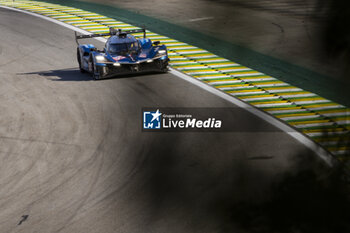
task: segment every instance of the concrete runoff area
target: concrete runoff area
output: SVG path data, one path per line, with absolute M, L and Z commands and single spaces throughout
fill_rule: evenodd
M 250 212 L 255 213 L 255 204 L 268 203 L 278 186 L 287 177 L 298 184 L 289 186 L 287 190 L 296 195 L 311 194 L 313 184 L 303 182 L 330 172 L 316 156 L 283 132 L 258 133 L 188 133 L 184 134 L 162 133 L 142 133 L 140 127 L 140 111 L 143 106 L 216 107 L 234 107 L 225 101 L 169 74 L 146 75 L 112 79 L 95 82 L 87 75 L 78 73 L 76 59 L 76 47 L 72 31 L 41 19 L 12 11 L 0 9 L 1 48 L 0 67 L 1 80 L 0 89 L 1 122 L 0 127 L 0 157 L 1 161 L 0 192 L 0 229 L 6 232 L 252 232 L 250 227 L 259 227 L 259 221 L 249 224 Z M 248 126 L 252 123 L 269 128 L 274 127 L 241 109 L 233 108 L 237 121 Z M 266 214 L 264 227 L 280 228 L 278 224 L 269 223 L 275 212 L 271 209 L 272 215 Z M 342 220 L 348 216 L 344 214 L 335 220 L 342 229 L 347 229 Z M 317 194 L 313 193 L 313 200 L 323 200 Z M 323 210 L 328 210 L 330 206 L 316 205 Z M 296 206 L 303 207 L 305 203 L 301 200 Z M 303 194 L 293 192 L 303 188 Z M 288 213 L 294 213 L 294 209 L 287 209 Z

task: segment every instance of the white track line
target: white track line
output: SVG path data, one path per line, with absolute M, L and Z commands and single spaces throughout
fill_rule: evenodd
M 264 120 L 268 122 L 286 133 L 314 152 L 330 166 L 333 166 L 336 162 L 332 155 L 323 148 L 309 138 L 304 135 L 292 127 L 286 124 L 272 116 L 267 114 L 261 110 L 258 109 L 215 88 L 197 79 L 185 74 L 178 71 L 170 67 L 170 73 L 174 75 L 215 95 L 237 106 L 242 108 Z M 78 32 L 84 34 L 93 34 L 86 31 L 68 24 L 59 21 L 45 16 L 11 7 L 3 6 L 0 5 L 0 9 L 1 8 L 7 9 L 23 13 L 38 17 L 49 21 Z M 94 38 L 102 42 L 106 42 L 106 38 Z
M 214 19 L 214 17 L 203 17 L 199 18 L 196 18 L 188 20 L 190 22 L 194 22 L 206 20 Z

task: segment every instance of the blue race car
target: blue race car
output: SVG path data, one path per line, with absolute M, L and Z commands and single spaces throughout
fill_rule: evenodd
M 110 32 L 108 33 L 84 35 L 79 35 L 75 34 L 76 41 L 78 45 L 77 52 L 77 56 L 79 67 L 81 72 L 90 72 L 95 80 L 111 77 L 118 75 L 130 74 L 146 72 L 168 72 L 168 61 L 169 61 L 167 49 L 165 45 L 160 45 L 160 41 L 152 42 L 150 39 L 146 38 L 146 30 L 144 29 L 125 31 L 118 29 L 110 28 Z M 79 44 L 77 39 L 83 39 L 110 36 L 105 44 L 105 48 L 101 51 L 91 44 Z M 130 33 L 139 33 L 143 31 L 143 38 L 137 39 Z

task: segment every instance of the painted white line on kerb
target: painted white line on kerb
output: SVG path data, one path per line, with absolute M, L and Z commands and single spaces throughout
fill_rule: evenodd
M 300 132 L 288 125 L 268 114 L 254 107 L 219 90 L 214 87 L 207 84 L 197 79 L 185 74 L 178 71 L 173 68 L 170 68 L 170 73 L 176 76 L 213 94 L 237 106 L 246 110 L 251 113 L 268 122 L 286 133 L 314 152 L 330 166 L 334 165 L 336 161 L 325 149 L 321 147 L 309 138 L 304 135 Z M 92 33 L 48 17 L 31 12 L 26 11 L 15 8 L 0 5 L 0 9 L 1 8 L 7 9 L 23 13 L 38 17 L 49 21 L 78 32 L 82 34 L 92 34 Z M 93 38 L 102 42 L 106 42 L 106 38 Z

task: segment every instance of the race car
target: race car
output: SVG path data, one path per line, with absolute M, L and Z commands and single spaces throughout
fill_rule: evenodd
M 146 38 L 146 30 L 142 29 L 125 31 L 118 29 L 110 28 L 109 33 L 82 35 L 75 34 L 76 41 L 78 45 L 77 52 L 77 58 L 80 70 L 83 73 L 87 72 L 92 74 L 93 78 L 96 80 L 120 75 L 131 74 L 146 72 L 168 72 L 168 61 L 169 61 L 167 49 L 165 45 L 160 45 L 159 41 L 152 42 L 149 38 Z M 83 39 L 99 37 L 109 36 L 103 50 L 98 50 L 93 44 L 79 44 L 78 40 Z M 133 36 L 132 33 L 139 33 L 143 32 L 143 38 L 138 39 Z

